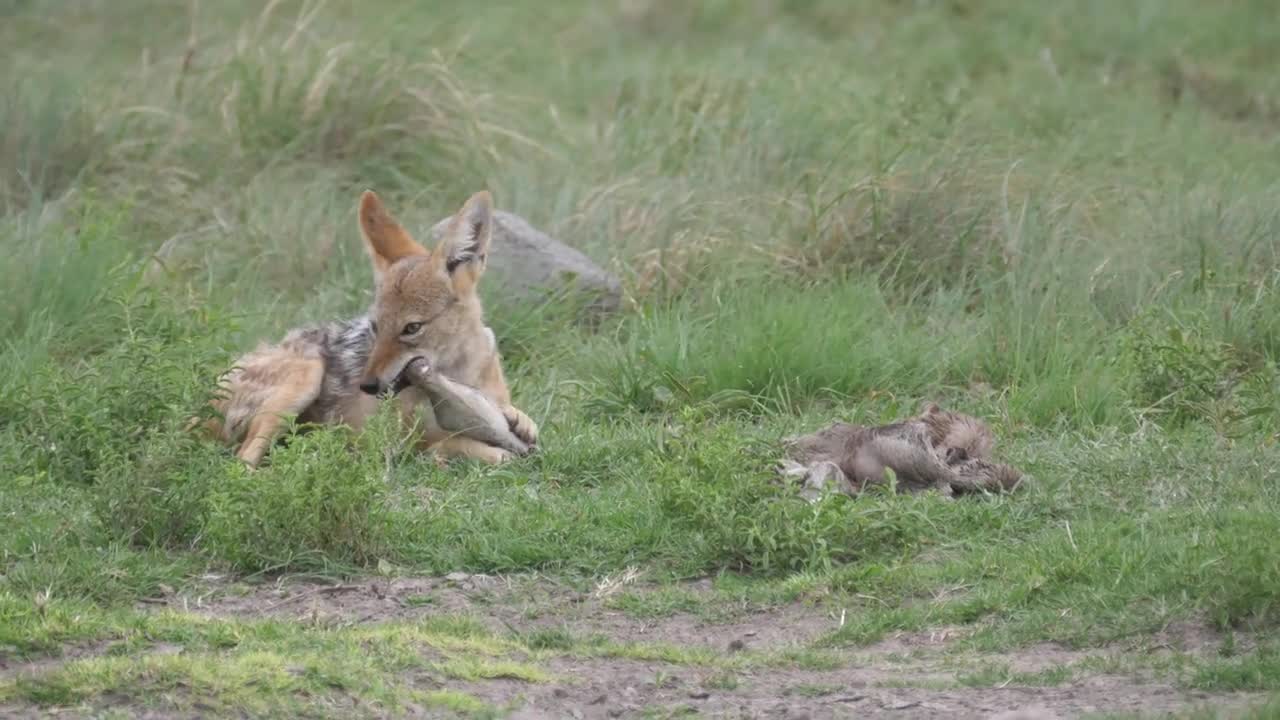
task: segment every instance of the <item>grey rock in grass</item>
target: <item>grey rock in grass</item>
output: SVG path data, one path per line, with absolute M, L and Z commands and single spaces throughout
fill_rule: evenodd
M 500 287 L 507 297 L 524 301 L 539 301 L 560 292 L 579 297 L 590 314 L 609 313 L 621 305 L 621 284 L 617 278 L 580 252 L 538 230 L 518 215 L 504 211 L 495 211 L 493 234 L 486 273 L 491 287 Z M 433 241 L 439 241 L 451 217 L 437 223 L 431 230 Z

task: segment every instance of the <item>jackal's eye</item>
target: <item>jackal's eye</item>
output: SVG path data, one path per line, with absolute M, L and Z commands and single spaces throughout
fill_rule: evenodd
M 408 336 L 416 334 L 422 327 L 422 323 L 418 322 L 413 322 L 404 326 L 401 334 L 404 336 Z
M 373 334 L 377 334 L 378 327 L 376 322 L 371 321 L 370 326 L 370 330 Z

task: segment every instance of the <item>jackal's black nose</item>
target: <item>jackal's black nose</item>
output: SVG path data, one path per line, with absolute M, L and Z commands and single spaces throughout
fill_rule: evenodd
M 381 389 L 381 383 L 376 379 L 365 381 L 359 385 L 360 390 L 369 395 L 376 395 L 380 393 Z

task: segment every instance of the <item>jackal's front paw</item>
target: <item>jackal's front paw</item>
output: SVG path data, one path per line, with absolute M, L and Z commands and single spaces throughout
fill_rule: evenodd
M 500 464 L 515 458 L 514 454 L 502 448 L 494 446 L 463 436 L 452 436 L 445 439 L 438 444 L 434 448 L 438 463 L 445 462 L 456 458 L 474 459 L 486 464 Z
M 501 464 L 512 460 L 517 456 L 509 451 L 502 448 L 487 446 L 487 450 L 477 458 L 488 464 Z
M 537 444 L 538 436 L 538 427 L 528 415 L 514 406 L 506 406 L 502 411 L 509 425 L 510 430 L 521 440 L 527 444 L 532 446 Z

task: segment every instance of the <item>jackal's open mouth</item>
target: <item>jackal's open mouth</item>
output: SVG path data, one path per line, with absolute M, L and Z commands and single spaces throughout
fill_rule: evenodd
M 393 396 L 397 395 L 404 389 L 412 384 L 407 375 L 407 369 L 416 361 L 423 358 L 419 357 L 415 357 L 407 361 L 402 369 L 392 382 L 388 390 L 389 394 Z

